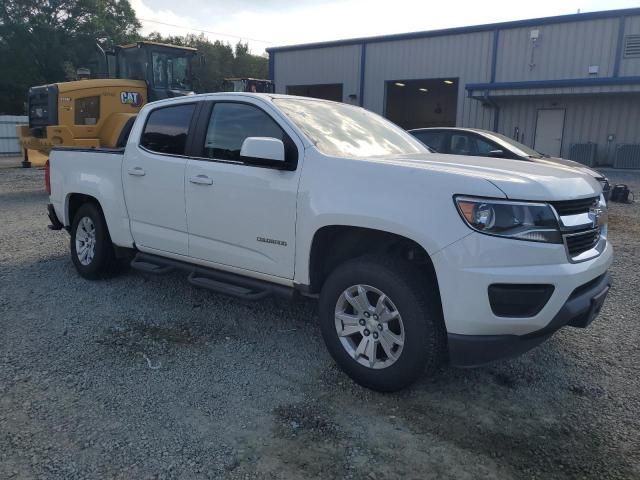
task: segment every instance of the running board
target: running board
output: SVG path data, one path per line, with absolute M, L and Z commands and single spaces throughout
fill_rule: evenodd
M 251 301 L 257 301 L 271 295 L 277 295 L 291 299 L 295 291 L 292 287 L 288 287 L 236 274 L 195 265 L 154 255 L 142 253 L 137 253 L 131 264 L 132 268 L 146 273 L 159 274 L 168 273 L 174 270 L 181 270 L 189 273 L 188 280 L 192 285 L 207 289 L 215 292 Z
M 200 273 L 193 272 L 188 276 L 188 281 L 193 285 L 211 290 L 215 292 L 254 301 L 262 299 L 270 295 L 271 292 L 265 289 L 255 290 L 242 286 L 229 283 L 225 283 L 209 276 L 204 276 Z
M 134 269 L 146 273 L 157 275 L 165 274 L 170 272 L 175 269 L 171 266 L 167 265 L 163 265 L 143 259 L 139 258 L 140 254 L 139 254 L 131 261 L 130 266 Z

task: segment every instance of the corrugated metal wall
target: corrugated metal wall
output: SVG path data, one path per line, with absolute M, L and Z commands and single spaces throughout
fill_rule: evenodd
M 585 78 L 589 76 L 588 67 L 592 65 L 599 65 L 599 76 L 606 77 L 613 76 L 618 33 L 619 19 L 609 19 L 529 27 L 506 30 L 500 32 L 498 48 L 499 52 L 496 73 L 496 82 L 514 81 L 547 80 L 574 78 Z M 531 30 L 538 30 L 539 36 L 535 43 L 530 38 Z
M 629 144 L 640 143 L 640 98 L 636 97 L 634 102 L 624 95 L 609 95 L 605 96 L 584 96 L 553 98 L 516 98 L 500 101 L 501 107 L 499 132 L 511 137 L 515 137 L 514 132 L 517 127 L 520 133 L 520 141 L 533 147 L 538 110 L 545 108 L 557 108 L 566 110 L 562 149 L 562 157 L 568 157 L 571 144 L 593 142 L 598 144 L 596 159 L 597 164 L 612 164 L 616 146 L 620 144 Z M 607 138 L 609 134 L 614 135 L 613 141 L 608 143 Z
M 275 57 L 275 73 L 274 80 L 277 93 L 286 93 L 286 86 L 293 85 L 330 84 L 343 83 L 343 101 L 347 102 L 349 94 L 358 94 L 359 89 L 361 45 L 351 45 L 329 48 L 292 51 L 278 53 Z
M 470 125 L 490 127 L 493 114 L 491 109 L 483 108 L 478 101 L 467 98 L 464 86 L 466 82 L 486 82 L 490 80 L 490 64 L 493 36 L 491 32 L 378 43 L 367 45 L 365 78 L 364 107 L 381 114 L 384 110 L 386 80 L 405 80 L 430 78 L 459 78 L 457 125 Z
M 24 116 L 18 116 L 0 115 L 0 155 L 20 155 L 21 149 L 17 141 L 16 126 L 20 124 L 24 124 L 28 123 L 28 117 Z
M 640 76 L 640 58 L 624 58 L 618 50 L 626 35 L 640 34 L 640 16 L 635 12 L 622 14 L 612 13 L 601 18 L 557 23 L 542 20 L 538 26 L 532 21 L 526 27 L 520 24 L 446 35 L 388 39 L 380 38 L 367 41 L 366 48 L 363 97 L 365 107 L 384 115 L 386 82 L 394 80 L 457 78 L 459 83 L 456 125 L 460 126 L 493 129 L 496 109 L 467 95 L 465 85 L 475 83 L 540 81 L 572 79 L 612 78 L 616 76 Z M 572 143 L 598 142 L 598 163 L 612 163 L 616 144 L 640 144 L 640 80 L 628 84 L 585 85 L 551 88 L 542 85 L 520 90 L 492 90 L 491 94 L 502 107 L 498 124 L 499 131 L 511 136 L 516 125 L 524 133 L 524 144 L 533 145 L 537 109 L 542 108 L 566 108 L 562 153 L 567 156 Z M 276 50 L 272 52 L 277 92 L 285 93 L 287 85 L 342 83 L 345 102 L 351 94 L 359 95 L 363 44 L 354 42 L 350 44 Z M 497 37 L 495 77 L 491 76 L 495 41 Z M 538 40 L 534 43 L 531 39 L 531 30 L 538 30 Z M 589 67 L 596 65 L 600 68 L 596 75 L 589 73 Z M 609 134 L 616 136 L 614 142 L 606 142 Z

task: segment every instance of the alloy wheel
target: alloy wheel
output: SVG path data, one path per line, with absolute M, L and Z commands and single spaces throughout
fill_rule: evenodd
M 341 343 L 346 352 L 356 361 L 363 366 L 374 369 L 381 369 L 389 367 L 400 358 L 405 340 L 405 331 L 401 315 L 390 298 L 377 288 L 367 285 L 358 284 L 346 288 L 338 299 L 335 309 L 335 327 Z

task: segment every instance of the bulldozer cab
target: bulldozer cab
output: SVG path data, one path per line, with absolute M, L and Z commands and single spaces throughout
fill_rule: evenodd
M 28 104 L 29 124 L 16 126 L 19 140 L 24 150 L 35 150 L 46 154 L 51 148 L 59 146 L 85 148 L 107 147 L 112 148 L 122 147 L 134 118 L 146 102 L 192 94 L 191 58 L 198 52 L 193 48 L 169 45 L 146 41 L 116 47 L 112 52 L 107 53 L 100 48 L 102 64 L 95 75 L 87 68 L 78 69 L 78 80 L 31 87 L 29 91 Z
M 198 52 L 194 48 L 169 45 L 146 41 L 141 41 L 136 43 L 115 47 L 115 78 L 146 81 L 148 88 L 149 101 L 153 101 L 173 97 L 187 95 L 193 93 L 191 66 L 191 58 Z
M 224 79 L 223 90 L 229 92 L 243 92 L 266 93 L 274 93 L 274 85 L 272 81 L 264 79 L 246 78 L 228 78 Z

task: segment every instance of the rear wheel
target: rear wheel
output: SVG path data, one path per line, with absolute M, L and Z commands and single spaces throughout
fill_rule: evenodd
M 426 372 L 433 373 L 440 364 L 446 344 L 441 311 L 434 285 L 430 285 L 413 265 L 394 259 L 382 257 L 366 257 L 348 262 L 339 267 L 329 276 L 321 292 L 319 310 L 322 335 L 331 355 L 343 370 L 360 385 L 379 391 L 395 391 L 407 386 Z
M 70 247 L 72 260 L 79 274 L 88 279 L 96 279 L 107 275 L 113 272 L 117 265 L 112 244 L 103 215 L 98 206 L 93 203 L 85 203 L 78 209 L 72 222 Z

